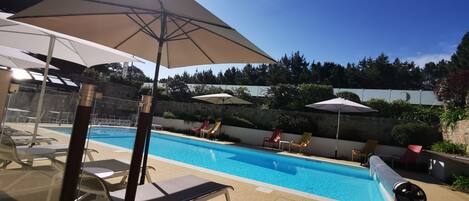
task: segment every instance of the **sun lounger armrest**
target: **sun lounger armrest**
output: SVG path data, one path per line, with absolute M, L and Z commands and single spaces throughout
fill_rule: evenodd
M 92 153 L 100 154 L 98 153 L 100 152 L 94 149 L 86 148 L 85 151 Z

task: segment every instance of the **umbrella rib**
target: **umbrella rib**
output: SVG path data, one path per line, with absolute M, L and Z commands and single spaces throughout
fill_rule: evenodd
M 71 42 L 70 44 L 73 52 L 74 51 L 76 54 L 82 61 L 87 67 L 90 67 L 88 63 L 86 61 L 78 51 L 75 46 L 73 42 L 69 41 Z
M 204 30 L 209 32 L 213 34 L 223 38 L 236 44 L 257 54 L 258 54 L 276 63 L 276 61 L 268 56 L 255 50 L 233 40 L 225 36 L 208 29 L 204 27 L 199 26 L 191 22 L 188 22 L 195 26 L 197 26 Z
M 0 32 L 10 33 L 19 34 L 31 35 L 42 36 L 49 36 L 49 34 L 44 33 L 45 34 L 34 33 L 24 32 L 16 31 L 0 30 Z M 44 32 L 40 32 L 42 33 Z
M 154 35 L 146 29 L 142 29 L 141 31 L 153 38 L 159 41 L 161 39 L 158 36 Z M 135 23 L 142 28 L 144 26 L 140 25 L 140 23 L 138 21 L 133 18 L 128 14 L 126 14 L 128 18 L 129 18 Z
M 162 13 L 162 11 L 160 11 L 152 9 L 138 7 L 132 6 L 109 2 L 105 2 L 98 0 L 83 0 L 86 1 L 110 5 L 127 8 L 132 9 L 137 9 L 139 10 L 153 12 L 158 13 Z M 189 17 L 184 16 L 176 14 L 171 12 L 165 11 L 166 14 L 183 18 L 200 22 L 220 27 L 227 29 L 231 29 L 234 30 L 233 28 L 225 25 L 221 25 L 216 23 L 210 22 L 195 18 Z
M 120 43 L 113 47 L 116 49 L 122 45 L 122 44 L 126 42 L 132 38 L 137 34 L 143 30 L 143 29 L 141 26 L 137 31 L 129 36 L 124 40 L 120 42 Z M 149 26 L 151 24 L 157 20 L 161 17 L 161 15 L 157 17 L 144 26 L 145 27 Z M 144 33 L 146 34 L 145 31 Z
M 186 25 L 190 22 L 190 20 L 188 21 L 184 21 L 186 22 L 182 25 L 180 26 L 182 27 L 175 30 L 169 34 L 167 36 L 168 39 L 172 37 L 172 35 L 176 33 L 176 32 L 180 30 Z
M 176 38 L 180 36 L 186 35 L 184 34 L 186 33 L 183 33 L 179 34 L 167 39 L 168 40 L 179 40 L 174 38 Z M 187 33 L 187 34 L 198 30 L 202 28 L 198 27 L 196 28 L 185 32 Z
M 194 40 L 182 29 L 181 30 L 189 39 L 206 57 L 213 63 L 215 63 L 208 55 Z M 174 22 L 176 26 L 180 27 L 174 20 L 171 16 L 170 19 Z
M 155 32 L 149 27 L 148 26 L 144 28 L 146 29 L 155 36 L 157 36 Z M 141 18 L 139 14 L 135 14 L 139 20 L 140 20 L 143 25 L 144 25 L 146 24 L 144 20 Z M 133 8 L 132 11 L 134 12 Z M 140 23 L 139 26 L 141 26 Z M 161 36 L 160 37 L 161 39 Z

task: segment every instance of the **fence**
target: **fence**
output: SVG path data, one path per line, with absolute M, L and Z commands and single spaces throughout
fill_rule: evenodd
M 381 89 L 368 89 L 346 88 L 334 88 L 334 94 L 345 91 L 353 92 L 359 96 L 361 101 L 367 101 L 371 99 L 381 99 L 385 100 L 389 102 L 396 100 L 402 100 L 407 101 L 412 104 L 429 105 L 442 105 L 443 103 L 438 100 L 433 91 L 413 90 L 403 90 Z M 233 90 L 238 88 L 243 87 L 247 88 L 251 96 L 260 97 L 265 97 L 267 93 L 271 86 L 259 86 L 237 85 L 225 85 L 207 84 L 204 86 L 211 87 L 219 87 L 225 90 Z M 204 84 L 188 84 L 189 90 L 194 91 L 196 86 L 200 86 Z M 149 83 L 145 83 L 142 87 L 149 87 L 153 84 Z M 158 86 L 166 87 L 166 83 L 158 83 Z

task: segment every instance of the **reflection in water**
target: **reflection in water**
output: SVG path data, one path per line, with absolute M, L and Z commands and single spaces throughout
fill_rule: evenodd
M 293 175 L 297 175 L 297 170 L 295 166 L 293 166 L 274 160 L 267 158 L 257 157 L 253 157 L 248 155 L 242 154 L 237 154 L 237 155 L 227 158 L 229 159 L 258 166 L 274 170 Z

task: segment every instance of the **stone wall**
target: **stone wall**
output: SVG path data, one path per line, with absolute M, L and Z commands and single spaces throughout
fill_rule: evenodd
M 218 117 L 223 108 L 224 115 L 236 114 L 245 117 L 251 121 L 256 125 L 269 125 L 273 128 L 278 117 L 282 114 L 300 114 L 306 116 L 311 119 L 317 124 L 318 128 L 317 132 L 313 134 L 314 136 L 330 138 L 335 138 L 337 122 L 337 115 L 332 113 L 314 112 L 304 112 L 277 110 L 271 110 L 261 109 L 247 106 L 224 106 L 199 103 L 186 103 L 166 101 L 158 101 L 157 110 L 157 114 L 160 115 L 165 111 L 169 111 L 176 114 L 181 113 L 203 114 L 208 113 L 216 113 Z M 349 115 L 345 114 L 341 116 L 341 124 L 340 139 L 351 139 L 361 141 L 365 141 L 368 139 L 375 139 L 384 144 L 392 144 L 391 135 L 392 128 L 396 123 L 393 119 L 367 116 Z
M 454 143 L 463 144 L 465 144 L 467 153 L 469 153 L 469 145 L 468 147 L 469 141 L 469 120 L 462 120 L 458 122 L 457 122 L 456 126 L 453 128 L 444 129 L 443 134 L 443 138 L 450 141 Z

